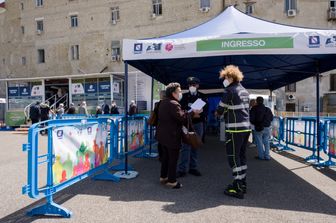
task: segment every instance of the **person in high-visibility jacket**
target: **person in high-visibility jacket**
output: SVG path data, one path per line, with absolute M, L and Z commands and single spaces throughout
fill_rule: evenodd
M 232 169 L 233 179 L 233 183 L 228 185 L 224 192 L 227 195 L 243 199 L 246 192 L 246 172 L 247 168 L 246 159 L 246 147 L 251 130 L 249 118 L 249 93 L 240 83 L 243 79 L 243 75 L 239 68 L 230 64 L 220 71 L 220 78 L 224 79 L 223 83 L 224 87 L 224 93 L 218 106 L 216 111 L 218 116 L 224 115 L 226 138 L 226 148 L 229 164 Z

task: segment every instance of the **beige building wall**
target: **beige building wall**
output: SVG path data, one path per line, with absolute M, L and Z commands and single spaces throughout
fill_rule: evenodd
M 0 14 L 0 78 L 15 77 L 31 77 L 65 75 L 69 75 L 81 73 L 96 73 L 106 68 L 105 71 L 123 71 L 123 63 L 111 61 L 111 42 L 125 38 L 143 38 L 160 36 L 182 31 L 204 22 L 219 14 L 229 5 L 236 4 L 238 9 L 245 11 L 246 3 L 253 2 L 254 11 L 252 15 L 266 20 L 285 24 L 310 27 L 336 29 L 336 22 L 327 20 L 328 14 L 329 0 L 297 0 L 297 16 L 288 18 L 285 8 L 284 0 L 210 0 L 211 7 L 208 13 L 199 11 L 200 0 L 163 0 L 163 15 L 152 19 L 152 0 L 44 0 L 43 7 L 36 7 L 34 0 L 6 0 L 7 12 Z M 314 82 L 311 78 L 298 83 L 295 102 L 300 104 L 311 103 L 312 109 L 315 105 Z M 80 60 L 70 60 L 70 45 L 79 45 Z M 120 21 L 112 25 L 111 16 L 111 7 L 118 6 L 120 11 Z M 36 18 L 43 18 L 44 24 L 44 32 L 40 35 L 36 34 Z M 45 49 L 45 63 L 37 64 L 37 49 Z M 323 77 L 321 85 L 322 93 L 328 92 L 330 87 L 328 77 Z M 70 28 L 70 15 L 78 14 L 79 27 Z M 279 104 L 279 109 L 284 109 L 284 105 L 288 102 L 283 89 L 277 91 L 283 103 Z M 0 95 L 4 95 L 5 91 L 3 83 L 0 83 Z M 22 57 L 26 57 L 26 65 L 21 64 Z M 21 33 L 21 26 L 24 26 L 25 34 Z M 23 2 L 24 10 L 20 9 Z

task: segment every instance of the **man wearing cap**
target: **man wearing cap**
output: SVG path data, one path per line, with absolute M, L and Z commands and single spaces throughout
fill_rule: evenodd
M 187 172 L 195 176 L 202 176 L 198 168 L 198 152 L 197 148 L 191 148 L 191 146 L 186 144 L 182 144 L 181 154 L 180 155 L 180 159 L 177 176 L 180 177 L 186 176 Z M 195 77 L 188 77 L 187 82 L 190 90 L 186 93 L 184 93 L 180 104 L 181 104 L 182 109 L 190 111 L 191 107 L 190 106 L 199 98 L 203 100 L 203 101 L 207 103 L 206 95 L 198 91 L 200 80 Z M 203 111 L 198 115 L 193 117 L 192 122 L 194 128 L 197 134 L 201 137 L 203 136 L 204 128 L 205 121 L 206 121 L 208 105 L 207 104 L 203 107 Z

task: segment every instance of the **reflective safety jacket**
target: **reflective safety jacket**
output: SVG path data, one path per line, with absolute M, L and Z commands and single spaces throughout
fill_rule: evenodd
M 224 113 L 224 116 L 226 132 L 236 133 L 243 132 L 247 132 L 251 131 L 249 116 L 249 94 L 245 88 L 240 84 L 240 83 L 236 82 L 231 84 L 226 88 L 224 89 L 224 93 L 219 104 L 217 108 L 217 113 L 221 115 Z

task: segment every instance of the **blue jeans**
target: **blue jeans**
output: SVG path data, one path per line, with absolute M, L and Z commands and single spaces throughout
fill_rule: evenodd
M 181 172 L 186 172 L 191 169 L 197 169 L 198 153 L 198 149 L 192 149 L 191 146 L 186 144 L 182 143 L 182 146 L 180 154 L 180 159 L 178 167 L 178 171 Z M 199 136 L 200 137 L 202 138 L 203 134 L 203 123 L 201 122 L 202 123 L 193 124 L 195 131 Z
M 255 138 L 256 144 L 258 151 L 258 157 L 261 159 L 266 159 L 266 160 L 270 159 L 270 131 L 271 131 L 270 127 L 264 127 L 264 128 L 261 132 L 255 131 Z

